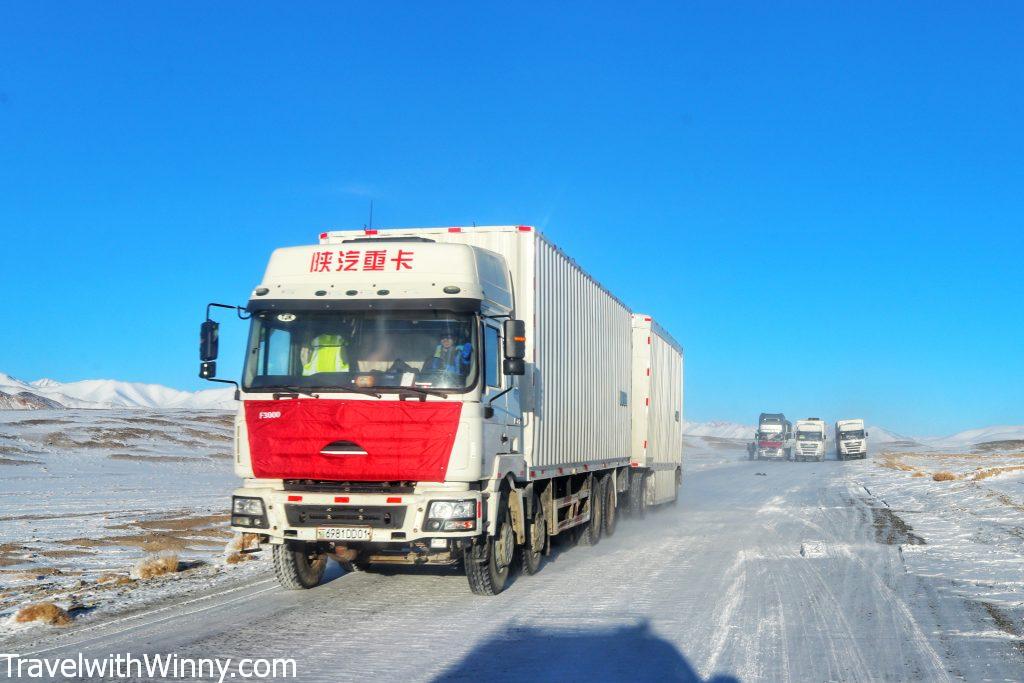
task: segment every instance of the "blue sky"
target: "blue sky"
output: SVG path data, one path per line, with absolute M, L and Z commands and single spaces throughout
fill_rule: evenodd
M 909 434 L 946 433 L 983 424 L 1024 422 L 1024 356 L 1021 271 L 1024 215 L 1024 7 L 1018 4 L 800 3 L 440 4 L 308 3 L 290 8 L 272 3 L 21 4 L 0 9 L 0 274 L 8 323 L 0 328 L 0 370 L 29 379 L 110 377 L 194 389 L 209 386 L 196 378 L 196 332 L 207 300 L 243 302 L 275 246 L 308 243 L 324 228 L 362 227 L 371 196 L 378 226 L 533 223 L 633 307 L 654 314 L 687 348 L 686 417 L 751 422 L 762 409 L 795 415 L 858 416 Z M 240 356 L 241 323 L 224 327 L 223 370 Z

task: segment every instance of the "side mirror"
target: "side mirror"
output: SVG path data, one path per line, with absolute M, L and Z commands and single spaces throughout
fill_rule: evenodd
M 521 320 L 506 320 L 504 323 L 504 355 L 506 359 L 516 359 L 521 360 L 525 358 L 526 348 L 526 341 L 525 322 Z M 514 374 L 524 374 L 521 372 Z
M 868 438 L 869 434 L 869 433 L 865 431 L 864 436 L 866 438 Z
M 503 371 L 506 376 L 520 376 L 525 375 L 525 361 L 520 358 L 506 358 L 503 362 Z
M 201 324 L 200 339 L 200 360 L 204 362 L 217 360 L 218 352 L 219 328 L 219 323 L 211 320 L 207 320 Z
M 203 361 L 200 366 L 199 377 L 205 379 L 209 379 L 216 376 L 216 361 Z

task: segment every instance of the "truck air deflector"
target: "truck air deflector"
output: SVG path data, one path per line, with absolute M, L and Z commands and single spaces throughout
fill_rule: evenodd
M 378 295 L 374 292 L 363 292 L 361 297 L 336 298 L 343 296 L 345 289 L 336 293 L 332 291 L 328 297 L 316 299 L 251 299 L 246 306 L 249 312 L 267 311 L 309 311 L 332 310 L 436 310 L 460 312 L 480 311 L 481 299 L 463 297 L 427 298 L 405 298 L 394 296 L 390 298 Z
M 247 401 L 245 407 L 252 466 L 256 477 L 275 479 L 302 479 L 348 481 L 411 481 L 444 482 L 461 415 L 461 403 L 437 401 L 420 402 L 312 399 Z M 346 443 L 354 445 L 364 451 L 365 455 L 322 452 L 329 446 Z

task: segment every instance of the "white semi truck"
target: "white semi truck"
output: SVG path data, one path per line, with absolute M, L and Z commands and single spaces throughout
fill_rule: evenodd
M 782 413 L 760 413 L 758 423 L 758 429 L 754 436 L 754 441 L 748 445 L 748 458 L 753 460 L 770 459 L 790 459 L 793 447 L 792 424 Z
M 842 460 L 853 458 L 865 459 L 867 455 L 867 445 L 868 433 L 865 429 L 864 419 L 846 419 L 835 422 L 835 436 L 837 459 Z
M 243 481 L 232 500 L 232 530 L 256 535 L 271 548 L 276 576 L 285 588 L 308 588 L 320 583 L 328 557 L 366 569 L 383 564 L 446 564 L 462 566 L 474 593 L 492 595 L 503 590 L 516 557 L 527 574 L 537 573 L 553 537 L 566 534 L 587 545 L 614 531 L 618 514 L 626 506 L 641 515 L 646 507 L 676 500 L 681 479 L 683 349 L 648 316 L 634 313 L 529 225 L 496 227 L 337 231 L 321 233 L 319 244 L 277 249 L 245 307 L 224 306 L 251 320 L 235 429 L 234 467 Z M 218 326 L 208 308 L 200 339 L 201 376 L 216 381 L 216 367 Z
M 825 443 L 827 439 L 827 427 L 824 421 L 814 416 L 803 420 L 797 420 L 794 427 L 795 433 L 795 447 L 793 451 L 793 459 L 801 461 L 823 461 L 825 457 Z

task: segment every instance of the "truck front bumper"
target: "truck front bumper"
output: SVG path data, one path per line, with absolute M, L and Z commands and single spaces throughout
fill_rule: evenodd
M 246 487 L 233 491 L 231 530 L 238 532 L 253 533 L 267 537 L 270 543 L 281 543 L 288 540 L 305 541 L 326 541 L 353 547 L 391 545 L 402 546 L 414 541 L 471 538 L 480 534 L 485 525 L 483 496 L 480 491 L 464 490 L 428 490 L 397 494 L 381 493 L 348 493 L 292 491 Z M 457 518 L 427 518 L 432 502 L 462 502 L 476 513 L 472 519 L 464 515 Z

